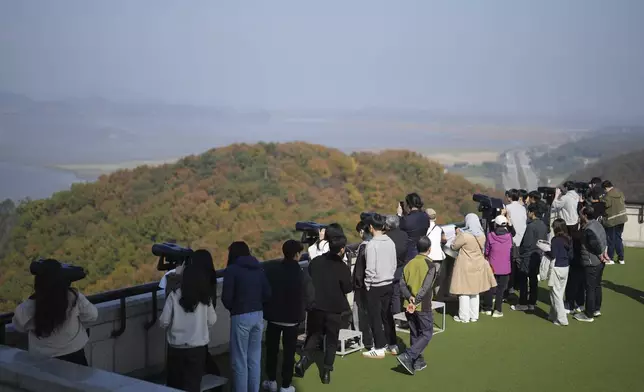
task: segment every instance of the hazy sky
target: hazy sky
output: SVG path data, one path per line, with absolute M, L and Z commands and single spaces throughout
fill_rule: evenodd
M 38 98 L 101 96 L 113 99 L 157 99 L 172 102 L 277 108 L 359 108 L 375 106 L 427 109 L 452 113 L 535 114 L 598 114 L 612 116 L 632 116 L 644 114 L 644 0 L 386 0 L 293 0 L 163 1 L 159 0 L 55 1 L 0 0 L 0 90 L 22 93 Z

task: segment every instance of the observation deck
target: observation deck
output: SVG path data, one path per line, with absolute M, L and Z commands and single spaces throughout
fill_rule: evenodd
M 446 333 L 435 335 L 425 353 L 429 367 L 412 377 L 400 372 L 397 361 L 391 357 L 377 361 L 365 359 L 358 353 L 337 359 L 330 386 L 321 385 L 315 364 L 303 379 L 293 379 L 297 391 L 312 392 L 333 389 L 340 391 L 388 391 L 403 389 L 407 391 L 544 391 L 616 391 L 641 390 L 643 385 L 640 376 L 644 341 L 641 337 L 641 326 L 644 322 L 644 248 L 644 228 L 644 203 L 628 203 L 629 221 L 625 227 L 626 265 L 607 266 L 604 274 L 602 316 L 590 325 L 572 320 L 569 327 L 557 327 L 546 321 L 549 304 L 547 286 L 540 285 L 538 309 L 533 313 L 513 312 L 504 304 L 504 318 L 493 319 L 483 314 L 476 324 L 457 324 L 448 317 Z M 0 315 L 0 391 L 20 392 L 97 391 L 172 391 L 163 385 L 166 347 L 165 333 L 156 322 L 165 301 L 164 293 L 154 282 L 88 296 L 99 309 L 99 318 L 88 326 L 90 340 L 86 347 L 86 354 L 91 368 L 86 368 L 28 353 L 26 335 L 15 332 L 11 324 L 12 313 Z M 228 355 L 230 316 L 219 299 L 216 309 L 218 320 L 211 330 L 209 347 L 222 371 L 222 377 L 230 378 Z M 223 271 L 218 271 L 219 298 L 223 282 Z M 448 302 L 448 313 L 454 314 L 457 304 Z M 408 335 L 403 333 L 399 337 L 408 343 Z M 267 267 L 277 261 L 265 261 Z M 228 384 L 219 390 L 230 390 Z

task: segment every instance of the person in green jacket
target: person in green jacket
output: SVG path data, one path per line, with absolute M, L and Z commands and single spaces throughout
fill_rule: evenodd
M 627 210 L 625 204 L 625 197 L 622 191 L 614 187 L 610 181 L 606 180 L 601 184 L 605 191 L 604 201 L 606 209 L 606 216 L 604 220 L 604 225 L 608 241 L 608 256 L 612 261 L 616 252 L 619 264 L 625 264 L 624 257 L 624 249 L 622 237 L 625 224 L 628 220 Z
M 432 338 L 433 332 L 432 289 L 436 279 L 438 267 L 428 256 L 431 250 L 431 242 L 428 237 L 424 236 L 419 239 L 417 246 L 418 255 L 408 262 L 403 271 L 403 277 L 400 281 L 401 294 L 405 298 L 406 316 L 410 329 L 410 347 L 396 359 L 412 375 L 417 371 L 423 370 L 427 366 L 422 354 Z

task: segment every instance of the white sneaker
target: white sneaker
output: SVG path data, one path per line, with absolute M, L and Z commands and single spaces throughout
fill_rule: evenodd
M 609 265 L 613 265 L 616 263 L 612 260 L 608 261 L 604 264 Z
M 267 380 L 262 383 L 262 389 L 268 391 L 273 392 L 277 392 L 278 388 L 277 383 L 276 381 L 271 381 Z
M 624 265 L 625 264 L 625 260 L 620 260 L 617 262 L 621 265 Z
M 492 314 L 492 317 L 495 318 L 500 318 L 504 317 L 504 314 L 499 312 L 496 312 Z
M 385 349 L 372 349 L 370 350 L 362 353 L 363 357 L 373 359 L 381 359 L 385 358 Z
M 570 314 L 573 312 L 571 310 L 566 308 L 565 311 L 566 314 Z
M 490 316 L 492 316 L 492 311 L 482 311 L 479 313 L 484 314 Z
M 399 349 L 397 345 L 391 345 L 386 348 L 386 353 L 396 356 L 399 355 Z
M 563 324 L 558 321 L 555 320 L 553 323 L 555 326 L 568 326 L 568 324 Z
M 528 305 L 512 305 L 511 308 L 511 310 L 518 311 L 527 311 L 529 309 Z
M 469 323 L 469 320 L 464 320 L 462 319 L 458 316 L 454 316 L 454 321 L 461 323 Z
M 602 315 L 601 311 L 595 311 L 593 315 L 594 317 L 598 317 Z
M 297 390 L 293 387 L 295 386 L 293 386 L 292 385 L 287 388 L 280 388 L 280 392 L 294 392 Z

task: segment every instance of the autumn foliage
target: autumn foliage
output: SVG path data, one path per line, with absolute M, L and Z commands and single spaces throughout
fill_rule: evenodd
M 252 145 L 240 144 L 214 149 L 197 156 L 189 156 L 173 164 L 119 171 L 92 183 L 73 185 L 70 190 L 56 193 L 51 198 L 23 203 L 16 208 L 18 215 L 0 260 L 0 310 L 8 310 L 31 293 L 32 278 L 28 271 L 29 262 L 40 256 L 52 257 L 85 267 L 89 276 L 77 284 L 87 294 L 153 281 L 160 277 L 151 248 L 152 243 L 172 239 L 185 246 L 210 249 L 219 267 L 225 264 L 228 245 L 235 240 L 247 240 L 256 256 L 262 259 L 278 257 L 283 240 L 300 237 L 293 229 L 297 220 L 313 220 L 325 223 L 340 222 L 352 241 L 358 240 L 354 230 L 359 213 L 366 210 L 394 214 L 398 202 L 409 192 L 418 192 L 423 198 L 426 206 L 434 208 L 443 222 L 461 220 L 463 215 L 476 207 L 470 198 L 473 192 L 486 191 L 457 175 L 444 174 L 444 167 L 410 151 L 390 151 L 347 155 L 335 149 L 298 142 L 285 144 L 263 143 Z

